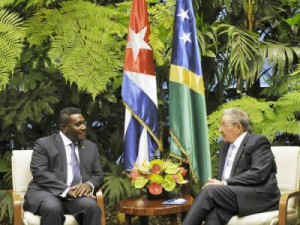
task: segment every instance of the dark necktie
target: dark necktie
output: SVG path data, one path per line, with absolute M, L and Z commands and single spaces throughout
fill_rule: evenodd
M 75 152 L 75 144 L 73 143 L 70 144 L 71 148 L 71 162 L 73 175 L 73 179 L 71 185 L 72 186 L 76 185 L 80 183 L 81 183 L 82 176 L 81 178 L 81 176 L 79 163 Z

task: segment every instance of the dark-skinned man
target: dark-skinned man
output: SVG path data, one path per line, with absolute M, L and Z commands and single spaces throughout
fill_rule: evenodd
M 28 190 L 25 196 L 24 210 L 37 214 L 41 216 L 41 225 L 63 225 L 65 220 L 64 214 L 69 214 L 73 215 L 80 225 L 101 225 L 101 211 L 97 204 L 94 193 L 98 190 L 102 183 L 102 170 L 98 150 L 96 144 L 86 139 L 86 122 L 79 108 L 68 107 L 60 111 L 59 120 L 60 131 L 54 135 L 41 138 L 37 140 L 34 146 L 31 164 L 31 170 L 33 178 L 28 187 Z

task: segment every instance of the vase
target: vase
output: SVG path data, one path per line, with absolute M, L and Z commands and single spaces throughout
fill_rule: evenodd
M 150 193 L 149 189 L 147 188 L 146 194 L 146 198 L 150 200 L 164 199 L 168 198 L 167 197 L 168 192 L 167 192 L 163 189 L 162 193 L 158 195 L 154 195 Z

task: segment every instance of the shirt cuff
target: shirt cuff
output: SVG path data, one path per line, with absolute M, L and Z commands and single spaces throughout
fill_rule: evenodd
M 60 197 L 65 198 L 67 197 L 67 194 L 70 189 L 70 187 L 68 187 L 60 196 Z
M 228 184 L 225 180 L 221 181 L 223 182 L 223 185 L 228 185 Z
M 93 184 L 90 182 L 86 182 L 92 189 L 91 193 L 93 194 L 94 192 L 94 188 L 95 188 Z

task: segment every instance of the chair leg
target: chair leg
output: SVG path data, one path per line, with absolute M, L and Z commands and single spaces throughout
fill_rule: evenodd
M 101 210 L 102 214 L 101 219 L 101 225 L 105 225 L 106 224 L 105 219 L 104 203 L 103 202 L 103 194 L 101 189 L 99 189 L 99 190 L 96 194 L 97 201 L 98 205 Z
M 15 225 L 22 225 L 22 211 L 21 196 L 12 190 L 8 190 L 7 193 L 12 196 L 13 200 L 13 210 L 14 214 L 13 223 Z

